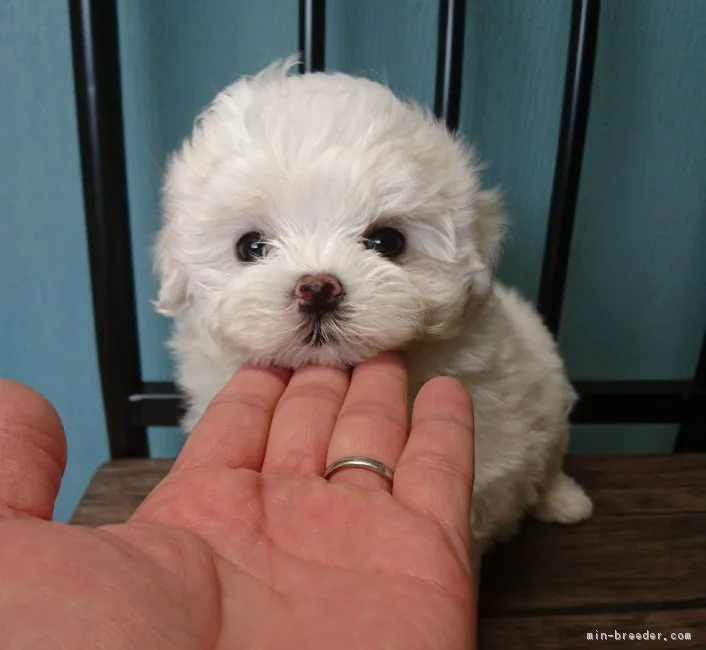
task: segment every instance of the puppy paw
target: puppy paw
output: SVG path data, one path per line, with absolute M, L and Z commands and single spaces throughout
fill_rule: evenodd
M 539 521 L 550 523 L 573 524 L 589 518 L 593 511 L 593 505 L 591 500 L 577 483 L 563 472 L 560 472 L 549 486 L 539 503 L 532 512 L 532 516 Z

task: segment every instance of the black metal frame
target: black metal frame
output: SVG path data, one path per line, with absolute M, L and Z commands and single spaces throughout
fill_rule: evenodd
M 100 376 L 112 457 L 142 457 L 149 454 L 145 427 L 136 422 L 129 406 L 130 397 L 143 390 L 139 345 L 129 220 L 121 95 L 119 48 L 117 26 L 117 9 L 114 1 L 69 0 L 73 62 L 91 281 Z
M 116 0 L 69 0 L 70 4 L 77 107 L 96 332 L 102 387 L 112 458 L 147 456 L 146 426 L 177 426 L 183 403 L 172 383 L 143 382 L 141 373 L 130 240 L 120 87 L 120 72 Z M 599 27 L 600 0 L 573 0 L 562 114 L 538 306 L 549 328 L 556 334 L 559 328 L 589 114 L 591 90 Z M 575 423 L 682 423 L 674 451 L 706 451 L 706 335 L 693 381 L 593 381 L 575 382 L 581 399 L 572 417 Z M 459 127 L 466 0 L 439 0 L 438 56 L 434 110 L 452 131 Z M 324 70 L 326 0 L 300 0 L 299 37 L 303 72 Z
M 325 68 L 325 36 L 326 0 L 299 0 L 299 39 L 301 56 L 300 73 L 322 72 Z
M 458 128 L 460 115 L 463 55 L 465 36 L 466 10 L 467 0 L 439 0 L 438 30 L 437 43 L 437 62 L 434 110 L 436 116 L 444 121 L 449 129 L 454 131 Z

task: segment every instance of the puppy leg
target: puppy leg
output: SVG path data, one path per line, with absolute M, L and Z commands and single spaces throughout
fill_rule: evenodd
M 533 509 L 532 516 L 539 521 L 551 523 L 574 524 L 589 518 L 593 511 L 593 503 L 576 481 L 560 470 L 550 483 L 541 498 L 537 506 Z

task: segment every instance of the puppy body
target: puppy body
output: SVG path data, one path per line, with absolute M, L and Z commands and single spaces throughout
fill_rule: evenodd
M 505 540 L 516 532 L 520 519 L 529 511 L 539 520 L 568 524 L 580 521 L 590 516 L 593 505 L 581 488 L 561 470 L 569 435 L 568 417 L 577 396 L 567 379 L 553 339 L 532 307 L 514 291 L 495 283 L 492 295 L 466 330 L 455 339 L 436 344 L 432 343 L 412 347 L 408 354 L 415 391 L 431 377 L 442 374 L 458 377 L 469 390 L 474 402 L 476 467 L 472 525 L 477 552 L 482 552 L 495 541 Z
M 412 396 L 427 379 L 442 374 L 458 377 L 473 395 L 476 426 L 476 466 L 472 529 L 479 555 L 491 542 L 509 537 L 529 509 L 542 520 L 573 523 L 591 515 L 591 500 L 560 469 L 569 431 L 568 416 L 575 399 L 553 339 L 530 304 L 492 279 L 493 265 L 503 230 L 502 210 L 496 193 L 481 189 L 474 154 L 423 109 L 399 100 L 383 85 L 341 74 L 287 75 L 290 59 L 224 90 L 200 118 L 190 139 L 170 161 L 165 185 L 164 224 L 157 241 L 156 258 L 161 284 L 157 310 L 176 319 L 171 343 L 178 382 L 190 401 L 183 427 L 190 430 L 215 394 L 243 361 L 296 366 L 310 362 L 349 367 L 386 349 L 402 349 L 407 355 Z M 337 312 L 313 319 L 302 312 L 291 291 L 300 276 L 318 273 L 333 274 L 344 288 Z M 375 246 L 381 227 L 402 234 L 406 246 L 393 257 Z M 233 246 L 254 232 L 262 236 L 257 259 L 238 259 Z

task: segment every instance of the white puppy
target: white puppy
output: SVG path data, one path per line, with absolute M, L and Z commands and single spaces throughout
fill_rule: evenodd
M 492 542 L 513 535 L 522 516 L 530 510 L 541 520 L 572 524 L 590 516 L 593 505 L 580 487 L 561 470 L 569 430 L 568 415 L 576 398 L 550 335 L 531 306 L 511 290 L 493 282 L 492 269 L 504 226 L 497 194 L 481 188 L 473 153 L 422 108 L 399 100 L 384 85 L 342 74 L 289 75 L 292 58 L 224 89 L 200 117 L 190 138 L 170 160 L 164 192 L 164 224 L 157 241 L 156 260 L 161 282 L 157 311 L 176 319 L 171 345 L 176 358 L 178 383 L 190 401 L 183 427 L 189 430 L 230 375 L 245 360 L 296 367 L 307 362 L 349 366 L 386 349 L 406 349 L 413 393 L 428 379 L 439 374 L 459 377 L 474 398 L 476 429 L 476 467 L 472 528 L 478 554 Z

